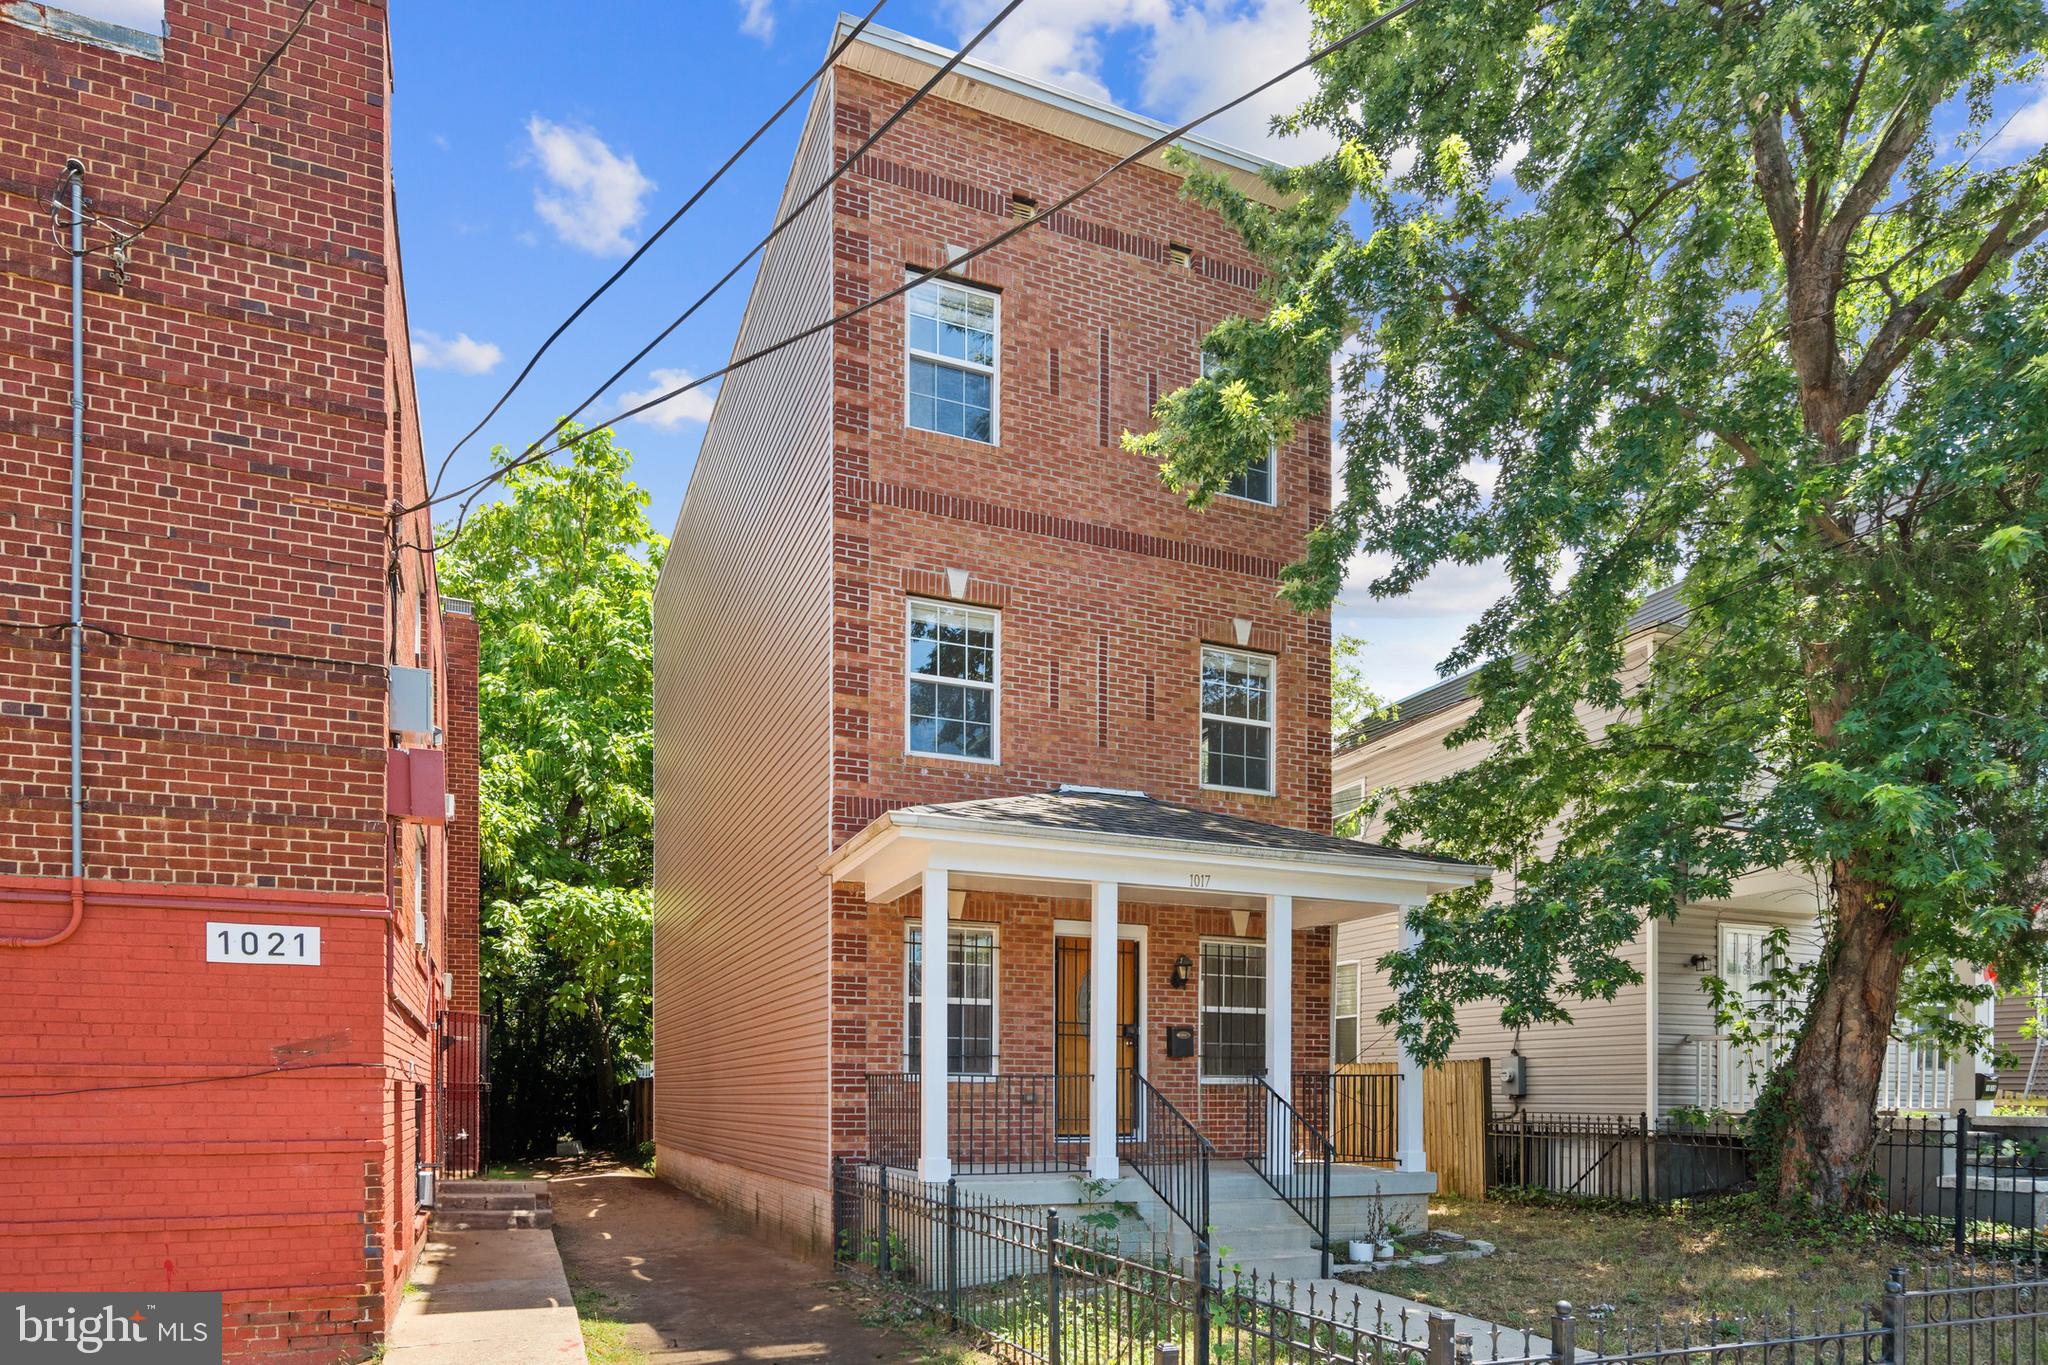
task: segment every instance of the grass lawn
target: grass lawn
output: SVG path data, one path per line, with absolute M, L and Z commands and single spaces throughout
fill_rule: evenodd
M 1698 1330 L 1711 1315 L 1785 1318 L 1786 1308 L 1854 1321 L 1880 1297 L 1889 1267 L 1939 1264 L 1947 1259 L 1938 1249 L 1903 1244 L 1868 1232 L 1790 1223 L 1743 1197 L 1660 1211 L 1547 1206 L 1504 1199 L 1479 1202 L 1448 1198 L 1431 1202 L 1431 1227 L 1493 1242 L 1496 1254 L 1478 1260 L 1357 1275 L 1362 1285 L 1516 1327 L 1545 1332 L 1556 1301 L 1572 1302 L 1582 1323 L 1582 1346 L 1600 1319 L 1635 1332 Z
M 478 1178 L 490 1180 L 527 1180 L 543 1178 L 548 1174 L 538 1163 L 526 1160 L 514 1160 L 490 1163 Z
M 617 1301 L 608 1294 L 593 1287 L 572 1285 L 572 1297 L 579 1316 L 586 1352 L 591 1365 L 646 1365 L 649 1355 L 627 1339 L 632 1327 L 616 1317 Z

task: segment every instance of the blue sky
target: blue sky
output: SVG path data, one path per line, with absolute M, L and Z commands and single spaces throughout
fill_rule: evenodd
M 487 8 L 447 3 L 393 5 L 397 185 L 422 424 L 431 465 L 478 420 L 547 331 L 660 223 L 823 58 L 840 4 L 795 0 L 619 0 L 584 10 L 515 0 Z M 1301 57 L 1309 22 L 1301 0 L 1027 0 L 976 56 L 1172 121 L 1219 102 Z M 493 442 L 517 448 L 538 437 L 742 255 L 771 224 L 799 127 L 799 105 L 571 332 L 451 468 L 449 487 L 482 474 Z M 1353 586 L 1335 612 L 1338 631 L 1364 636 L 1367 680 L 1390 699 L 1428 685 L 1462 628 L 1495 599 L 1503 582 L 1494 566 L 1444 569 L 1403 599 L 1378 603 Z M 603 417 L 727 360 L 751 277 L 751 267 L 593 407 Z M 672 527 L 711 405 L 707 388 L 622 426 L 659 530 Z M 888 0 L 875 22 L 954 45 L 978 28 L 1001 0 Z M 1203 131 L 1279 159 L 1300 159 L 1322 148 L 1268 140 L 1265 120 L 1306 93 L 1305 77 Z M 161 22 L 163 0 L 67 0 L 72 9 L 149 29 Z M 2007 130 L 2024 150 L 2048 137 L 2048 89 Z

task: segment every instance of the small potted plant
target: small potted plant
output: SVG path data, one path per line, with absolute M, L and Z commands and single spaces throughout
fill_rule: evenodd
M 1389 1233 L 1385 1207 L 1381 1196 L 1376 1192 L 1362 1201 L 1360 1219 L 1360 1235 L 1347 1241 L 1347 1252 L 1354 1263 L 1369 1264 L 1381 1257 Z
M 1386 1220 L 1376 1250 L 1379 1259 L 1391 1261 L 1399 1254 L 1396 1240 L 1404 1233 L 1404 1228 L 1399 1220 Z

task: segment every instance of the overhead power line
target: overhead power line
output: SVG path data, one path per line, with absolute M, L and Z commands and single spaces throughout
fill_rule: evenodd
M 659 332 L 522 452 L 522 458 L 535 452 L 606 393 L 699 310 L 842 177 L 888 132 L 942 81 L 1021 4 L 1023 0 L 1009 0 L 970 40 L 948 58 L 932 76 L 838 163 L 836 167 L 717 280 Z M 424 505 L 431 505 L 437 500 L 439 476 L 434 489 Z M 469 490 L 467 485 L 448 496 L 456 496 Z
M 878 0 L 834 46 L 823 62 L 726 159 L 637 249 L 567 315 L 548 335 L 485 414 L 445 455 L 429 492 L 436 492 L 454 456 L 493 419 L 556 341 L 657 243 L 832 67 L 844 51 L 867 27 L 888 0 Z
M 1237 96 L 1162 133 L 1114 163 L 1046 209 L 1027 218 L 872 299 L 733 359 L 727 364 L 645 400 L 585 429 L 580 435 L 541 449 L 531 448 L 489 474 L 447 494 L 398 509 L 400 516 L 461 497 L 463 519 L 474 498 L 515 470 L 557 454 L 582 436 L 606 429 L 851 320 L 981 256 L 1069 208 L 1119 172 L 1175 142 L 1200 125 L 1221 116 L 1349 46 L 1421 4 L 1423 0 L 1404 0 L 1395 7 L 1355 28 Z M 443 548 L 450 541 L 421 549 Z
M 124 250 L 131 244 L 153 228 L 181 194 L 192 177 L 223 139 L 235 120 L 255 97 L 267 76 L 304 29 L 319 0 L 306 0 L 283 38 L 258 68 L 242 95 L 218 120 L 214 132 L 178 175 L 171 188 L 138 225 L 117 234 L 111 245 L 89 249 L 93 251 Z

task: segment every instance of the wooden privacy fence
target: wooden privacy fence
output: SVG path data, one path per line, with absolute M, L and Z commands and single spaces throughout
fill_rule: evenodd
M 1490 1060 L 1483 1058 L 1450 1061 L 1424 1071 L 1424 1140 L 1430 1169 L 1438 1175 L 1440 1191 L 1483 1200 L 1487 1186 L 1487 1137 L 1490 1115 Z M 1394 1151 L 1394 1113 L 1390 1110 L 1335 1113 L 1329 1135 L 1340 1161 L 1363 1161 L 1373 1154 Z M 1395 1075 L 1399 1069 L 1396 1063 L 1351 1063 L 1335 1068 L 1338 1075 Z

